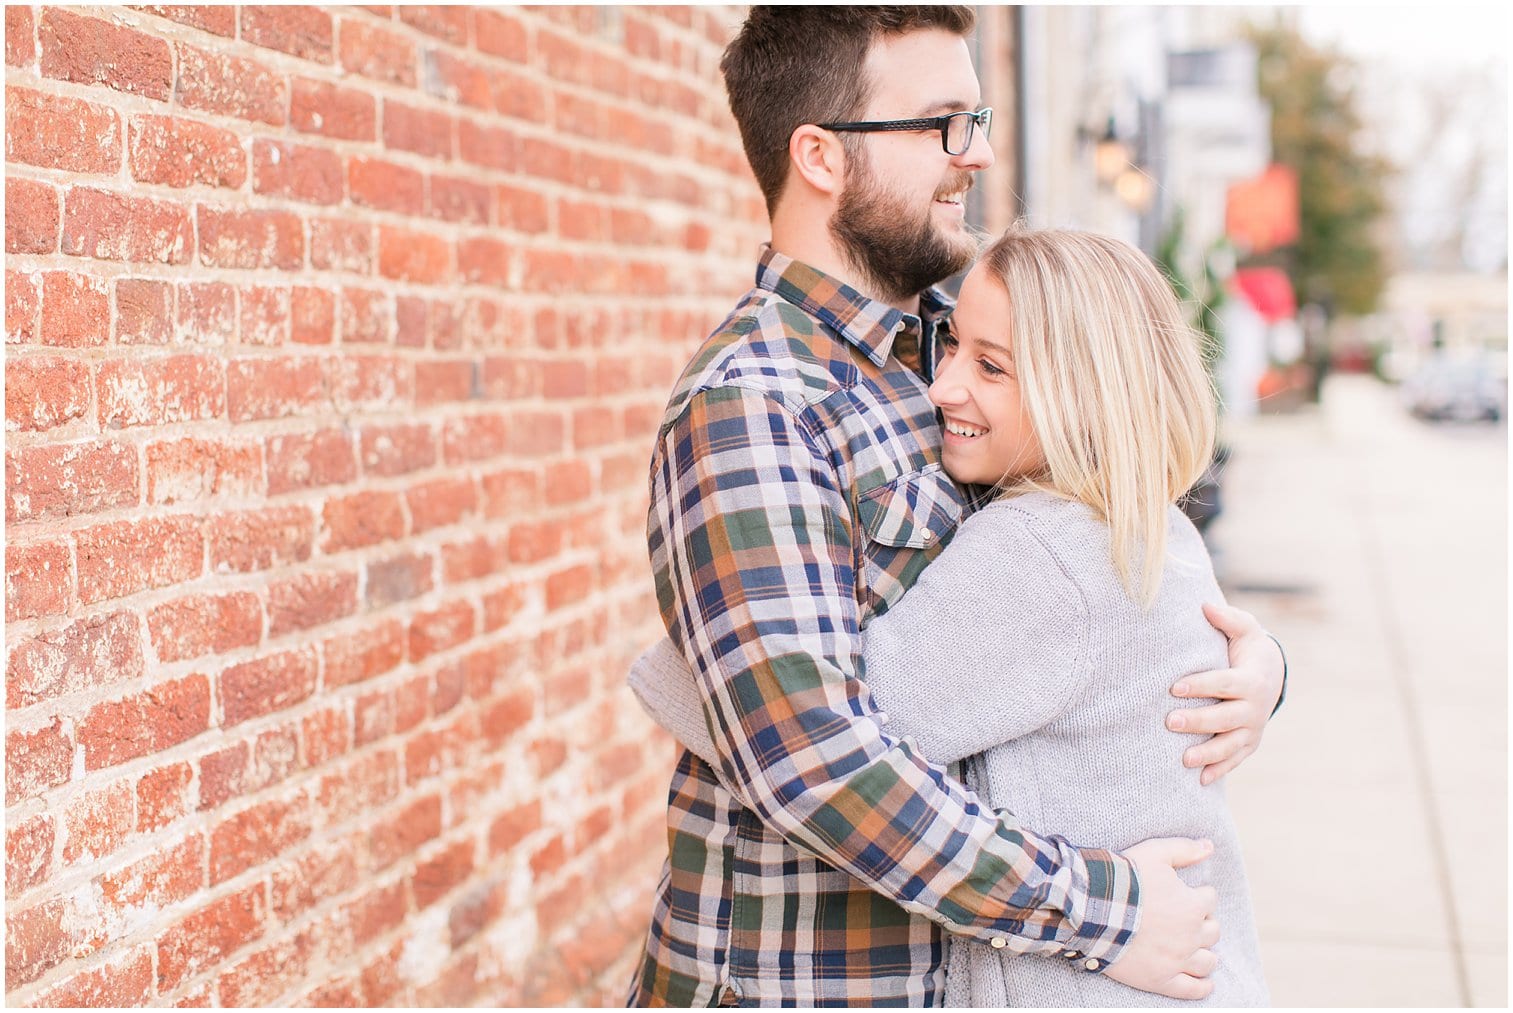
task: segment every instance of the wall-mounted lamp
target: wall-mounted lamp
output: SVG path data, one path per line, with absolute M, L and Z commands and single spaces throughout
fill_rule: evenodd
M 1094 153 L 1095 170 L 1098 181 L 1104 185 L 1112 185 L 1129 166 L 1131 159 L 1130 146 L 1120 140 L 1116 132 L 1114 117 L 1109 116 L 1104 133 L 1097 140 Z
M 1084 142 L 1092 142 L 1094 146 L 1094 169 L 1099 185 L 1110 188 L 1130 210 L 1144 214 L 1151 206 L 1155 190 L 1154 182 L 1138 159 L 1138 138 L 1126 140 L 1119 137 L 1114 116 L 1110 116 L 1102 133 L 1084 128 L 1079 133 Z

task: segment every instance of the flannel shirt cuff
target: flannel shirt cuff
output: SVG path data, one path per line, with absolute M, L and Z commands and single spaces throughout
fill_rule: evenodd
M 1119 958 L 1139 926 L 1139 887 L 1132 863 L 1122 856 L 1103 849 L 1080 849 L 1078 855 L 1084 866 L 1086 889 L 1078 928 L 1064 944 L 1058 957 L 1074 962 L 1085 972 L 1099 973 Z

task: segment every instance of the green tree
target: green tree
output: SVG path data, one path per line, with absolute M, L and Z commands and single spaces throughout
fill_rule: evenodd
M 1274 160 L 1295 170 L 1300 184 L 1301 235 L 1297 244 L 1273 260 L 1288 271 L 1300 302 L 1317 304 L 1330 314 L 1364 315 L 1374 310 L 1387 279 L 1380 223 L 1387 208 L 1384 182 L 1393 169 L 1385 160 L 1360 148 L 1358 134 L 1363 123 L 1355 107 L 1351 62 L 1340 54 L 1316 48 L 1281 19 L 1269 25 L 1251 27 L 1250 38 L 1258 53 L 1259 90 L 1272 112 L 1271 135 Z

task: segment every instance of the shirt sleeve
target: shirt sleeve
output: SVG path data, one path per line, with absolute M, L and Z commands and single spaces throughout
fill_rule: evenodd
M 1054 720 L 1087 687 L 1090 674 L 1087 652 L 1088 616 L 1083 594 L 1042 540 L 1005 505 L 993 505 L 965 520 L 952 541 L 894 606 L 870 622 L 865 631 L 865 674 L 878 706 L 889 716 L 888 731 L 917 740 L 924 755 L 937 762 L 954 762 L 1035 731 Z
M 1070 949 L 1107 961 L 1116 960 L 1138 924 L 1138 887 L 1130 862 L 1105 850 L 1084 849 L 1022 829 L 1007 813 L 993 812 L 907 743 L 885 733 L 858 669 L 861 646 L 851 509 L 822 445 L 784 405 L 756 390 L 719 388 L 696 394 L 660 441 L 653 463 L 650 544 L 660 603 L 672 639 L 694 671 L 711 739 L 726 783 L 777 833 L 916 913 L 958 933 L 1019 952 L 1055 953 Z

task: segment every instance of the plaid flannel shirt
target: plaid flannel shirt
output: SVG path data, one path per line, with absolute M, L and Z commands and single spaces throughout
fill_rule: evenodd
M 1096 969 L 1117 956 L 1136 928 L 1139 889 L 1126 859 L 1021 829 L 1009 814 L 989 810 L 945 770 L 921 757 L 911 740 L 891 738 L 863 680 L 860 630 L 899 598 L 953 534 L 967 504 L 939 464 L 940 432 L 918 365 L 933 360 L 933 324 L 949 307 L 939 293 L 925 293 L 922 320 L 878 302 L 768 248 L 760 259 L 756 286 L 700 349 L 671 396 L 652 459 L 649 545 L 660 607 L 668 632 L 697 672 L 721 770 L 682 752 L 669 790 L 669 858 L 658 887 L 652 925 L 630 996 L 632 1005 L 704 1006 L 734 999 L 745 1005 L 939 1005 L 943 990 L 943 927 L 962 938 L 1012 951 L 1070 957 Z

